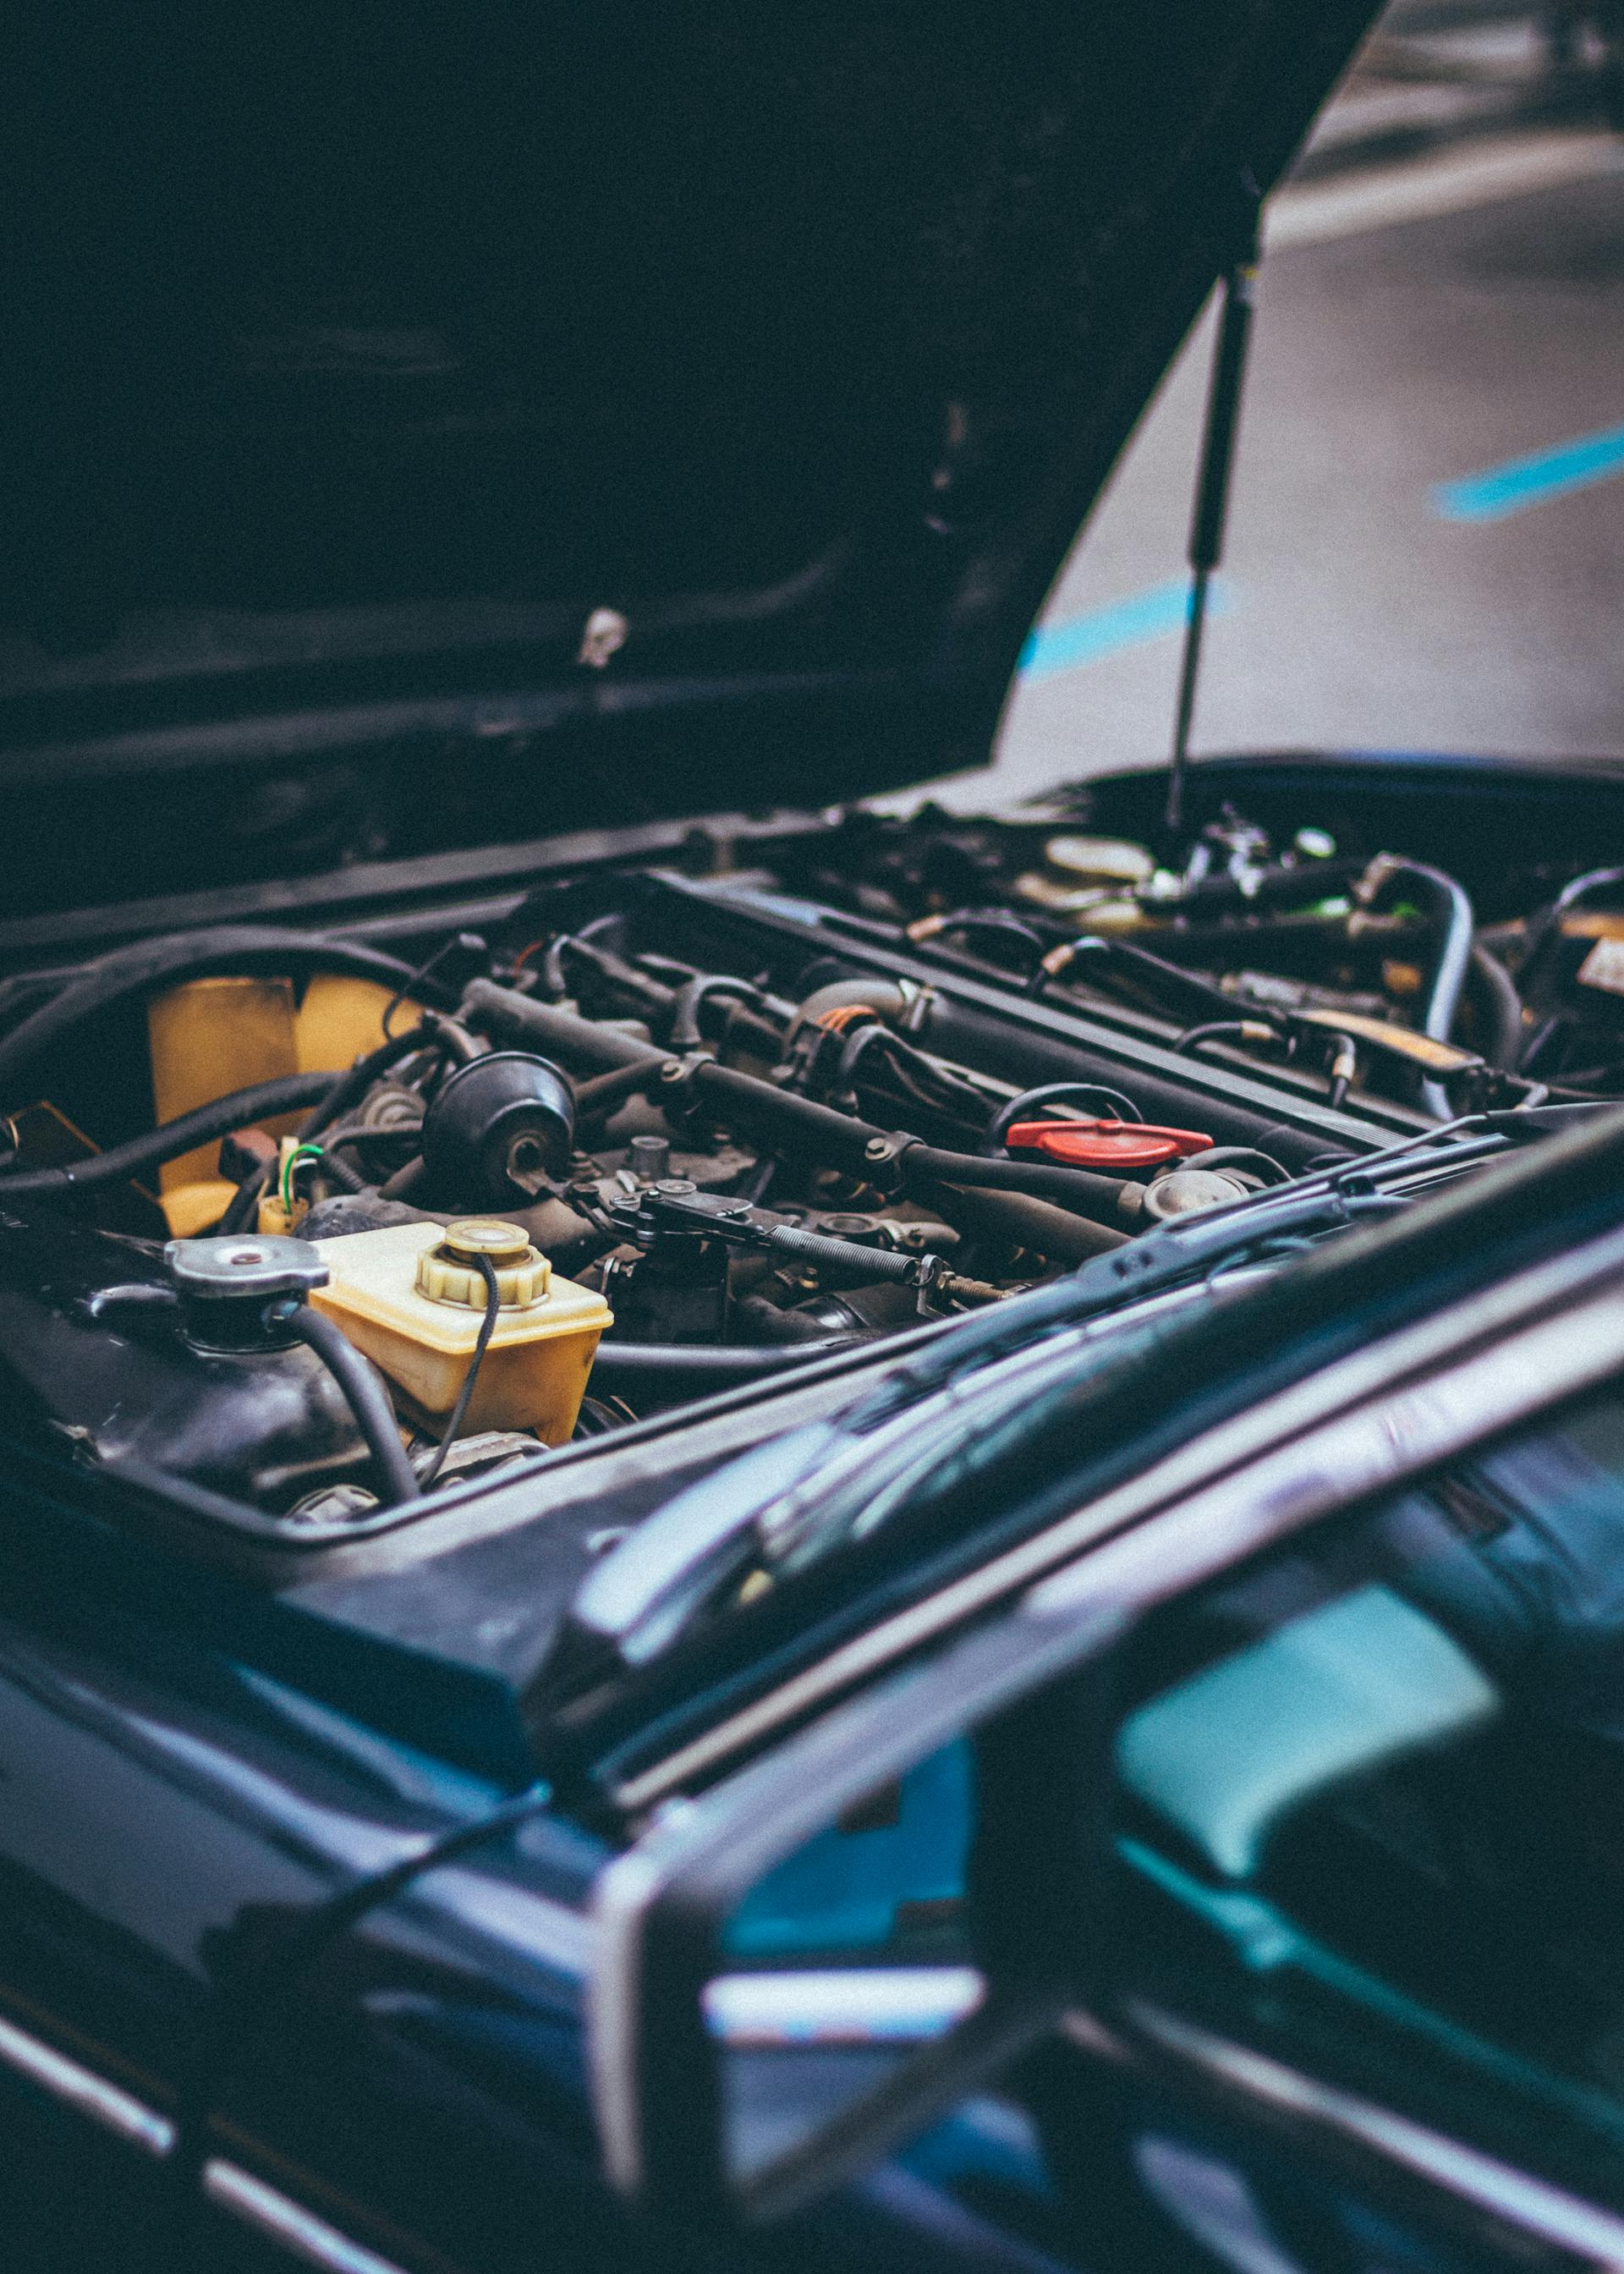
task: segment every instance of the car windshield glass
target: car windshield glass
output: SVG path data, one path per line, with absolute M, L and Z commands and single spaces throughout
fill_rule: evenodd
M 1445 1474 L 1263 1557 L 1152 1622 L 1133 1644 L 1136 1706 L 1123 1728 L 1119 1751 L 1125 1849 L 1198 1911 L 1240 1888 L 1306 1938 L 1292 1960 L 1370 2012 L 1406 2013 L 1428 2044 L 1516 2064 L 1624 2139 L 1624 1399 L 1616 1388 Z

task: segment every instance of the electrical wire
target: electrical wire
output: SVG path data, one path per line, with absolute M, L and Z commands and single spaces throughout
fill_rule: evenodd
M 437 1480 L 453 1441 L 459 1435 L 472 1397 L 478 1374 L 495 1327 L 500 1306 L 500 1288 L 495 1270 L 487 1256 L 476 1254 L 470 1259 L 485 1282 L 485 1311 L 470 1364 L 439 1445 L 424 1471 L 419 1483 L 425 1491 Z

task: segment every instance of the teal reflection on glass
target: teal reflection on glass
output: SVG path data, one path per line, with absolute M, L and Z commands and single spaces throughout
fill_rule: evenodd
M 816 1836 L 766 1876 L 736 1909 L 725 1939 L 729 1954 L 737 1959 L 767 1959 L 818 1953 L 884 1951 L 912 1932 L 947 1924 L 964 1894 L 966 1864 L 974 1821 L 973 1765 L 969 1746 L 957 1742 L 921 1763 L 870 1805 Z

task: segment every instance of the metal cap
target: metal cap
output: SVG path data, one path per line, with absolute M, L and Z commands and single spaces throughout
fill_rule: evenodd
M 312 1243 L 289 1237 L 240 1234 L 170 1240 L 163 1253 L 175 1284 L 184 1294 L 211 1300 L 261 1300 L 283 1293 L 304 1294 L 328 1283 L 329 1269 Z

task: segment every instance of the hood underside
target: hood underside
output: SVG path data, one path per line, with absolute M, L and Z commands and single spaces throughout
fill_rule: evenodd
M 750 798 L 847 796 L 983 758 L 1019 644 L 1056 566 L 1205 291 L 1304 131 L 1372 10 L 1361 0 L 1304 11 L 1280 0 L 725 11 L 660 9 L 271 11 L 135 17 L 127 37 L 58 11 L 14 83 L 26 127 L 6 379 L 15 492 L 0 588 L 0 775 L 33 906 L 61 903 L 60 831 L 73 814 L 76 898 L 180 888 Z M 198 823 L 184 849 L 145 822 L 154 772 L 187 779 Z

